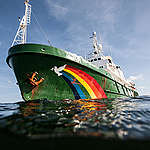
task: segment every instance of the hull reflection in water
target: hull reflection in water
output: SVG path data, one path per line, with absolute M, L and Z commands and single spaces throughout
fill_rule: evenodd
M 93 126 L 94 124 L 92 123 L 97 123 L 100 121 L 99 118 L 103 113 L 105 113 L 108 107 L 111 107 L 111 101 L 113 100 L 107 100 L 103 99 L 105 100 L 67 100 L 59 101 L 41 100 L 37 100 L 25 102 L 21 102 L 17 104 L 16 109 L 12 115 L 5 116 L 4 118 L 1 116 L 2 127 L 7 128 L 7 129 L 15 134 L 22 135 L 24 135 L 31 138 L 38 138 L 60 136 L 71 136 L 82 135 L 101 136 L 101 133 L 97 132 L 97 129 Z M 90 126 L 91 124 L 93 129 L 94 130 L 89 130 Z M 86 129 L 88 131 L 85 131 L 85 127 Z M 8 110 L 6 111 L 9 111 L 9 107 Z
M 61 101 L 41 100 L 37 100 L 26 102 L 21 102 L 13 104 L 0 104 L 0 131 L 7 131 L 13 135 L 17 135 L 31 139 L 39 139 L 55 137 L 100 137 L 104 139 L 150 139 L 150 112 L 149 107 L 146 107 L 150 104 L 149 97 L 144 99 L 142 98 L 130 99 L 112 99 L 90 100 L 65 100 Z

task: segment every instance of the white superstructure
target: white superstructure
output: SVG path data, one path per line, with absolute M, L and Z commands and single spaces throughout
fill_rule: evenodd
M 95 65 L 96 66 L 100 68 L 102 68 L 106 71 L 110 73 L 113 78 L 113 79 L 117 81 L 123 85 L 128 86 L 126 87 L 131 88 L 133 89 L 135 85 L 136 84 L 127 81 L 124 76 L 123 72 L 120 67 L 121 66 L 116 65 L 113 61 L 111 56 L 104 56 L 102 52 L 102 44 L 99 44 L 97 41 L 96 32 L 93 32 L 93 36 L 90 38 L 93 38 L 93 50 L 94 48 L 93 52 L 88 59 L 88 61 Z

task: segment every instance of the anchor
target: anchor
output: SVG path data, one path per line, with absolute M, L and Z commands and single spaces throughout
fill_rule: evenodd
M 30 83 L 31 84 L 34 86 L 37 86 L 42 82 L 44 81 L 44 78 L 41 78 L 39 81 L 36 76 L 38 73 L 36 72 L 34 72 L 31 77 L 30 79 L 29 77 Z

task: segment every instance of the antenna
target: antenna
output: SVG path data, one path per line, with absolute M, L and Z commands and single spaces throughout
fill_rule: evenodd
M 20 16 L 19 19 L 20 24 L 16 34 L 13 42 L 11 46 L 17 45 L 18 44 L 22 44 L 26 43 L 27 35 L 27 24 L 28 26 L 31 22 L 31 5 L 29 4 L 29 0 L 27 0 L 24 2 L 25 6 L 25 15 L 23 17 L 21 21 L 20 20 Z
M 98 44 L 99 48 L 98 46 L 99 50 L 100 51 L 103 53 L 103 43 L 104 45 L 101 35 L 99 31 L 99 39 L 100 43 Z

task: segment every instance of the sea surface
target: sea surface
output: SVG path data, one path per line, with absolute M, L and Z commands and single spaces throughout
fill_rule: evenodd
M 46 145 L 54 149 L 59 148 L 67 147 L 71 149 L 79 149 L 80 147 L 89 148 L 90 146 L 99 147 L 103 147 L 107 148 L 111 147 L 111 149 L 121 146 L 132 148 L 142 148 L 144 144 L 150 146 L 150 96 L 140 96 L 135 98 L 114 99 L 80 100 L 69 100 L 69 99 L 57 101 L 49 100 L 46 99 L 42 100 L 36 100 L 27 102 L 7 103 L 0 103 L 0 143 L 8 146 L 19 145 L 19 144 L 27 146 L 41 146 L 43 149 Z

